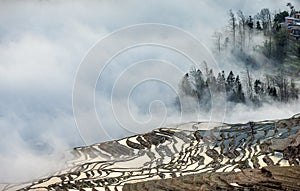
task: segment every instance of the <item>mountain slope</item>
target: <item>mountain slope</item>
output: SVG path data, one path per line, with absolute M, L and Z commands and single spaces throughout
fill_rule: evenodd
M 80 147 L 73 149 L 70 153 L 74 159 L 68 162 L 69 167 L 52 176 L 22 186 L 21 190 L 122 190 L 124 185 L 144 181 L 179 177 L 191 174 L 238 172 L 245 169 L 259 169 L 266 166 L 286 166 L 299 165 L 299 153 L 296 152 L 300 141 L 300 115 L 296 115 L 289 119 L 273 121 L 250 122 L 246 124 L 207 123 L 193 122 L 183 124 L 170 128 L 161 128 L 145 134 L 133 136 L 119 140 L 96 144 L 85 147 Z M 16 190 L 18 187 L 8 187 L 3 190 Z

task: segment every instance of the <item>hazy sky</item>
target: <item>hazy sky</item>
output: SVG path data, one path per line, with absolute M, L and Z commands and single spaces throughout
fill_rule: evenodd
M 73 81 L 78 67 L 89 50 L 96 42 L 117 29 L 135 24 L 148 23 L 158 23 L 172 25 L 183 29 L 191 33 L 209 47 L 211 43 L 213 30 L 223 30 L 227 22 L 228 9 L 236 11 L 240 9 L 244 11 L 246 15 L 254 15 L 262 8 L 270 8 L 270 10 L 288 10 L 285 3 L 292 2 L 300 10 L 300 3 L 295 1 L 263 0 L 221 0 L 187 1 L 183 0 L 149 1 L 132 0 L 126 1 L 117 0 L 109 1 L 96 0 L 92 1 L 42 1 L 11 1 L 1 0 L 0 5 L 0 133 L 2 137 L 0 141 L 0 182 L 27 180 L 40 175 L 49 170 L 46 166 L 51 167 L 55 164 L 45 160 L 48 154 L 58 153 L 74 146 L 84 145 L 75 124 L 72 109 L 72 95 Z M 98 113 L 106 117 L 99 116 L 101 122 L 106 125 L 111 137 L 116 138 L 127 135 L 125 131 L 116 131 L 112 113 L 106 114 L 107 108 L 112 106 L 106 100 L 107 87 L 111 87 L 115 76 L 108 72 L 118 71 L 120 74 L 124 68 L 117 66 L 122 62 L 136 62 L 140 59 L 162 59 L 172 62 L 178 61 L 187 62 L 182 56 L 176 55 L 169 50 L 163 50 L 159 48 L 145 47 L 139 50 L 134 49 L 126 54 L 116 58 L 104 77 L 106 81 L 100 84 L 96 94 L 97 98 Z M 272 111 L 263 116 L 257 116 L 257 111 L 251 111 L 237 117 L 229 116 L 227 120 L 238 121 L 256 120 L 266 118 L 288 117 L 297 111 L 297 106 L 287 106 L 283 110 L 281 106 L 260 108 L 260 112 Z M 159 91 L 172 92 L 172 88 L 166 86 L 164 90 L 155 89 L 155 82 L 145 87 L 153 91 L 147 91 L 139 86 L 135 90 L 139 93 L 132 95 L 136 102 L 134 108 L 138 106 L 142 107 L 153 97 L 167 101 L 172 97 L 155 97 Z M 153 67 L 146 70 L 138 69 L 138 73 L 142 76 L 147 72 L 153 71 Z M 109 140 L 109 137 L 99 135 L 99 141 Z M 246 109 L 241 106 L 236 108 L 237 112 Z M 183 70 L 188 69 L 189 65 L 179 66 Z M 137 116 L 147 120 L 149 116 L 144 118 L 142 114 Z M 152 108 L 155 113 L 155 105 L 161 103 L 154 103 Z M 161 67 L 160 72 L 169 70 Z M 24 173 L 17 173 L 21 169 Z M 36 167 L 36 163 L 41 164 Z

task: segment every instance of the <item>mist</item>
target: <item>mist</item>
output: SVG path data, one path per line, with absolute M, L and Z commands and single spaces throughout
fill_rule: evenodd
M 230 123 L 282 118 L 286 118 L 300 112 L 300 102 L 285 104 L 265 104 L 259 108 L 250 108 L 243 105 L 229 105 L 215 106 L 215 112 L 197 113 L 198 109 L 193 109 L 193 100 L 187 100 L 189 112 L 180 113 L 174 105 L 174 101 L 178 93 L 178 84 L 181 79 L 194 65 L 188 58 L 170 48 L 150 45 L 132 48 L 113 58 L 99 77 L 95 86 L 84 86 L 82 91 L 95 91 L 95 109 L 102 129 L 98 129 L 99 125 L 89 121 L 89 109 L 85 114 L 85 127 L 79 126 L 74 116 L 72 97 L 74 82 L 82 61 L 98 42 L 112 32 L 127 26 L 145 23 L 157 23 L 174 26 L 186 31 L 199 40 L 208 51 L 198 52 L 200 56 L 212 58 L 214 30 L 222 30 L 227 25 L 229 8 L 235 11 L 242 9 L 246 15 L 254 15 L 262 8 L 266 7 L 272 10 L 288 10 L 285 2 L 268 0 L 262 1 L 258 0 L 246 1 L 234 0 L 220 1 L 178 1 L 149 1 L 141 3 L 137 0 L 121 1 L 63 1 L 8 1 L 2 0 L 0 4 L 0 126 L 1 137 L 0 142 L 0 183 L 13 183 L 33 180 L 62 168 L 65 159 L 62 153 L 74 147 L 125 137 L 133 134 L 146 132 L 161 126 L 195 120 L 213 120 Z M 222 70 L 239 72 L 244 70 L 238 63 L 233 65 L 230 57 L 225 62 L 207 63 L 217 72 Z M 170 35 L 171 41 L 180 45 L 182 38 Z M 300 9 L 300 2 L 291 1 L 295 7 Z M 140 37 L 145 34 L 135 34 Z M 194 47 L 187 47 L 192 51 Z M 82 97 L 83 103 L 86 97 Z

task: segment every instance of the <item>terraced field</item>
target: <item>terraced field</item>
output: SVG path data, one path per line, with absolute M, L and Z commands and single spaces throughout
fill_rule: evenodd
M 191 122 L 172 127 L 161 128 L 145 134 L 130 137 L 115 141 L 107 142 L 84 147 L 80 147 L 73 149 L 70 153 L 74 159 L 68 162 L 69 168 L 63 170 L 52 176 L 24 185 L 7 185 L 3 190 L 70 190 L 89 190 L 93 191 L 98 190 L 113 190 L 115 191 L 124 189 L 129 190 L 136 190 L 136 185 L 131 187 L 134 183 L 152 180 L 166 179 L 180 177 L 185 175 L 194 174 L 206 175 L 210 173 L 220 173 L 224 175 L 231 172 L 249 171 L 249 169 L 260 169 L 267 166 L 299 166 L 300 145 L 300 114 L 288 119 L 273 121 L 250 122 L 246 124 L 235 124 Z M 166 188 L 160 187 L 153 190 L 171 190 Z M 239 187 L 239 184 L 231 184 L 232 187 Z

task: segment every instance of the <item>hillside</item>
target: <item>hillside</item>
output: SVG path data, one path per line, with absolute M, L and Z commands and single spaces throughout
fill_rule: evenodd
M 254 185 L 261 185 L 260 181 L 265 180 L 265 189 L 282 189 L 284 185 L 277 179 L 288 172 L 290 176 L 284 177 L 286 182 L 299 180 L 299 168 L 294 166 L 299 166 L 300 120 L 299 114 L 289 119 L 270 121 L 250 122 L 246 124 L 233 124 L 198 122 L 191 122 L 172 127 L 161 128 L 145 134 L 130 137 L 115 141 L 106 142 L 84 147 L 74 148 L 68 155 L 72 155 L 73 159 L 67 163 L 69 167 L 52 176 L 35 181 L 31 183 L 19 185 L 8 185 L 2 190 L 94 190 L 142 190 L 169 190 L 178 190 L 173 188 L 176 184 L 179 190 L 207 190 L 222 188 L 226 185 L 228 189 L 238 188 L 243 191 L 248 187 L 255 189 Z M 161 181 L 154 184 L 147 180 L 169 179 L 166 181 Z M 254 178 L 245 179 L 253 175 L 263 178 L 258 180 Z M 282 170 L 277 168 L 287 166 Z

